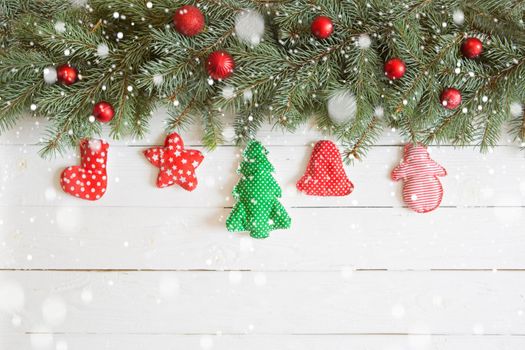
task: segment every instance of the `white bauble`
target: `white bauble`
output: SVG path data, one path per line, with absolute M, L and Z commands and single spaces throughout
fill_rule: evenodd
M 371 45 L 371 39 L 369 35 L 365 34 L 361 34 L 358 39 L 357 44 L 359 48 L 364 49 L 368 49 Z
M 240 40 L 248 44 L 253 45 L 257 45 L 261 40 L 263 36 L 265 27 L 264 18 L 261 14 L 254 10 L 244 10 L 237 15 L 235 23 L 235 31 Z
M 332 95 L 328 100 L 327 104 L 328 114 L 333 123 L 337 125 L 345 124 L 355 117 L 357 110 L 356 98 L 353 93 L 347 90 L 340 90 Z
M 97 46 L 97 54 L 100 58 L 104 58 L 108 56 L 109 54 L 109 48 L 107 44 L 103 43 L 102 43 Z
M 524 109 L 522 104 L 518 102 L 514 102 L 510 104 L 510 112 L 513 117 L 517 118 L 522 116 L 524 112 Z
M 458 9 L 453 12 L 453 22 L 457 25 L 463 25 L 465 18 L 464 13 L 462 10 Z
M 43 74 L 44 80 L 47 84 L 54 84 L 57 80 L 57 72 L 55 68 L 53 67 L 48 67 L 43 70 Z
M 57 21 L 54 26 L 56 32 L 59 33 L 64 33 L 66 31 L 66 27 L 65 23 L 61 21 Z

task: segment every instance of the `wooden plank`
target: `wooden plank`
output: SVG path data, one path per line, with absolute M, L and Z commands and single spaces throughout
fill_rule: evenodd
M 306 349 L 313 350 L 368 350 L 373 349 L 390 350 L 413 349 L 440 350 L 463 350 L 467 349 L 486 350 L 513 350 L 525 348 L 525 337 L 517 336 L 454 336 L 432 335 L 288 335 L 145 335 L 126 334 L 124 335 L 102 334 L 81 335 L 75 334 L 51 334 L 45 333 L 41 335 L 32 335 L 8 334 L 0 339 L 0 349 L 34 350 L 32 344 L 41 342 L 50 344 L 49 349 L 64 350 L 68 349 L 83 350 L 103 349 L 150 350 L 177 349 L 232 350 L 242 349 L 261 350 L 275 349 L 302 350 Z
M 239 177 L 235 172 L 240 158 L 239 148 L 223 147 L 208 155 L 197 173 L 201 185 L 192 193 L 177 187 L 162 189 L 155 188 L 155 181 L 158 171 L 146 161 L 141 147 L 114 147 L 110 149 L 108 169 L 109 175 L 109 188 L 103 199 L 96 202 L 88 202 L 63 194 L 58 185 L 58 177 L 64 167 L 78 163 L 75 151 L 68 156 L 50 161 L 40 158 L 37 154 L 38 146 L 2 146 L 0 150 L 0 157 L 3 161 L 0 166 L 3 176 L 0 191 L 0 205 L 100 206 L 206 207 L 228 207 L 234 204 L 230 194 Z M 481 154 L 472 149 L 453 150 L 449 147 L 432 148 L 432 157 L 448 170 L 449 175 L 441 179 L 445 190 L 442 206 L 522 206 L 525 201 L 525 163 L 519 149 L 502 147 L 491 153 Z M 355 185 L 355 191 L 348 197 L 316 197 L 303 195 L 296 190 L 295 183 L 303 174 L 311 152 L 311 146 L 291 147 L 269 147 L 271 160 L 276 168 L 275 176 L 283 189 L 282 203 L 287 206 L 300 206 L 331 207 L 335 206 L 382 207 L 399 207 L 404 205 L 401 198 L 402 184 L 389 180 L 390 172 L 401 158 L 402 146 L 375 147 L 365 162 L 347 167 L 347 173 Z
M 11 292 L 1 301 L 4 309 L 11 305 L 14 310 L 0 315 L 0 330 L 20 333 L 51 328 L 57 333 L 74 333 L 211 334 L 219 332 L 223 334 L 359 334 L 365 333 L 458 334 L 466 335 L 483 334 L 525 335 L 525 323 L 523 319 L 523 293 L 525 282 L 524 272 L 357 272 L 350 276 L 335 272 L 116 272 L 17 272 L 0 272 L 3 289 L 7 283 Z M 15 322 L 18 326 L 13 328 L 13 315 L 20 317 Z M 18 296 L 25 291 L 24 298 Z
M 291 230 L 274 231 L 268 240 L 251 239 L 246 233 L 228 233 L 223 223 L 230 209 L 91 207 L 1 207 L 0 212 L 0 267 L 22 269 L 151 269 L 273 270 L 306 270 L 351 272 L 356 269 L 525 269 L 525 242 L 523 235 L 525 208 L 444 209 L 425 215 L 419 215 L 403 209 L 315 208 L 297 208 L 289 210 L 293 223 Z
M 336 140 L 319 130 L 313 121 L 301 126 L 293 133 L 285 131 L 268 123 L 264 124 L 256 136 L 260 140 L 269 145 L 294 146 L 304 146 L 321 139 L 329 139 Z M 0 135 L 0 145 L 12 145 L 35 144 L 45 137 L 49 122 L 43 118 L 31 117 L 20 118 L 16 126 Z M 103 126 L 103 138 L 110 140 L 112 145 L 152 145 L 162 143 L 165 132 L 165 122 L 168 116 L 165 110 L 161 108 L 155 111 L 150 123 L 150 129 L 145 138 L 141 139 L 124 138 L 120 140 L 112 140 L 109 136 L 110 126 Z M 388 145 L 398 145 L 406 143 L 406 139 L 400 135 L 395 129 L 385 128 L 381 136 L 376 144 L 381 146 Z M 187 144 L 192 145 L 202 145 L 202 127 L 196 124 L 181 132 Z M 230 116 L 226 116 L 223 121 L 224 127 L 224 134 L 227 144 L 232 144 L 234 133 L 233 126 L 233 120 Z M 506 145 L 519 146 L 514 137 L 504 131 L 497 145 Z

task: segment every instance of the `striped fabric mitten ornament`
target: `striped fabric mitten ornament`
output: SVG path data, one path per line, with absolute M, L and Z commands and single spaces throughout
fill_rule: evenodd
M 426 147 L 419 145 L 407 144 L 404 149 L 404 157 L 400 164 L 393 170 L 391 176 L 394 181 L 404 180 L 403 191 L 403 198 L 409 208 L 419 213 L 424 213 L 429 212 L 435 209 L 440 205 L 443 195 L 443 188 L 438 177 L 447 175 L 446 170 L 441 166 L 431 159 Z

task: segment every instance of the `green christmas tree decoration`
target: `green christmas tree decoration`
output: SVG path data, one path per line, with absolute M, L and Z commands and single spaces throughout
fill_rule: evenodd
M 251 140 L 248 144 L 243 153 L 243 160 L 239 167 L 238 172 L 242 177 L 239 182 L 234 188 L 232 193 L 237 202 L 226 221 L 226 227 L 230 232 L 249 231 L 251 236 L 259 239 L 268 237 L 270 231 L 281 229 L 288 229 L 291 224 L 291 219 L 283 206 L 278 200 L 282 195 L 281 189 L 272 175 L 275 169 L 272 164 L 268 161 L 267 156 L 268 152 L 260 142 Z

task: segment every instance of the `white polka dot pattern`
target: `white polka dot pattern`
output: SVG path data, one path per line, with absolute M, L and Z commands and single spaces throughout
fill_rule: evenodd
M 187 191 L 193 191 L 196 187 L 198 183 L 195 173 L 196 168 L 200 165 L 204 158 L 201 152 L 197 150 L 190 150 L 184 149 L 184 144 L 182 138 L 176 133 L 172 133 L 166 137 L 165 143 L 164 147 L 156 147 L 150 148 L 144 151 L 146 158 L 154 165 L 160 169 L 157 179 L 157 187 L 162 188 L 177 184 Z
M 80 141 L 81 166 L 72 166 L 65 169 L 61 174 L 60 183 L 63 190 L 67 193 L 78 198 L 88 200 L 98 200 L 106 193 L 107 183 L 107 176 L 106 167 L 109 144 L 102 140 L 94 140 L 84 139 Z
M 343 165 L 340 153 L 335 144 L 328 140 L 321 140 L 315 144 L 308 166 L 305 173 L 302 178 L 298 181 L 296 186 L 298 190 L 308 195 L 319 196 L 345 196 L 350 194 L 353 190 L 353 185 L 347 177 Z
M 426 148 L 421 145 L 414 146 L 413 144 L 407 144 L 404 149 L 404 156 L 403 160 L 392 172 L 392 177 L 393 181 L 404 180 L 403 193 L 403 198 L 409 208 L 419 213 L 424 213 L 429 212 L 435 209 L 440 205 L 443 195 L 443 189 L 438 176 L 446 176 L 447 174 L 445 169 L 431 159 Z

